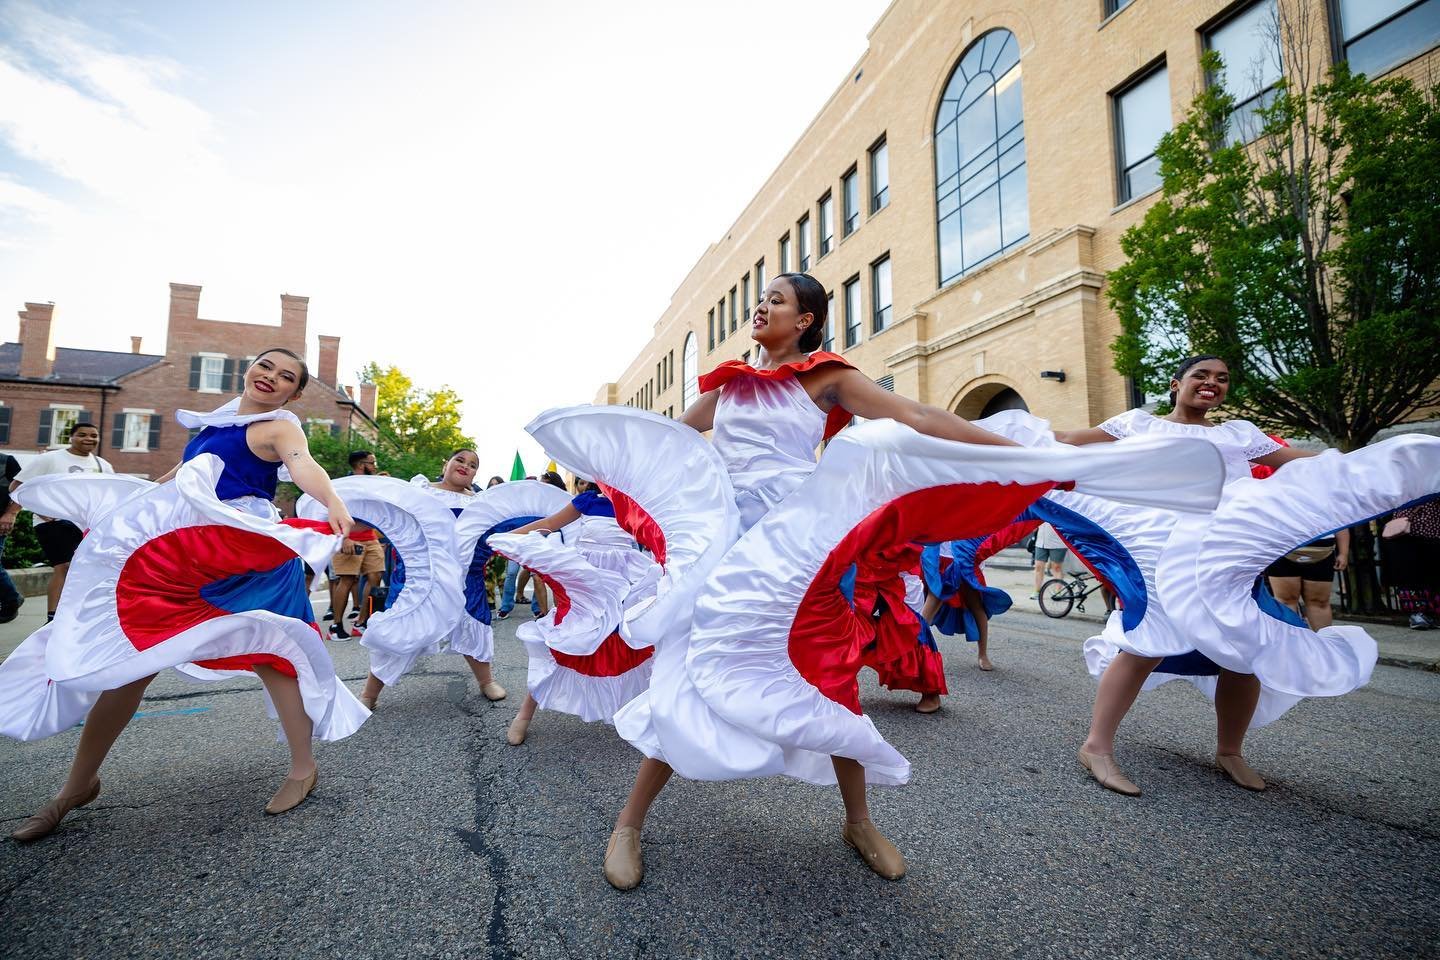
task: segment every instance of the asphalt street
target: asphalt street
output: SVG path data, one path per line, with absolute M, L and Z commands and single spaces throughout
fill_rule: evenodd
M 1048 620 L 1020 607 L 994 622 L 994 674 L 977 671 L 972 647 L 944 640 L 951 696 L 935 717 L 912 712 L 913 696 L 863 686 L 865 710 L 915 765 L 908 787 L 872 791 L 873 818 L 909 857 L 910 875 L 893 884 L 870 874 L 841 839 L 838 793 L 783 779 L 717 784 L 674 781 L 656 805 L 645 835 L 647 878 L 633 893 L 612 891 L 599 870 L 606 839 L 639 757 L 608 728 L 542 712 L 522 748 L 503 739 L 523 691 L 524 658 L 511 620 L 499 624 L 497 668 L 512 697 L 494 705 L 481 698 L 459 657 L 437 656 L 386 694 L 376 715 L 351 739 L 321 747 L 319 789 L 300 809 L 271 819 L 261 809 L 285 773 L 285 756 L 252 682 L 205 686 L 162 675 L 104 769 L 104 794 L 37 845 L 0 842 L 0 957 L 38 957 L 878 957 L 1394 957 L 1432 954 L 1440 937 L 1440 674 L 1381 665 L 1369 686 L 1341 700 L 1307 702 L 1249 740 L 1247 755 L 1272 788 L 1256 795 L 1228 783 L 1213 767 L 1213 718 L 1208 703 L 1179 683 L 1146 695 L 1121 731 L 1120 761 L 1146 793 L 1134 800 L 1099 789 L 1075 762 L 1094 690 L 1078 651 L 1094 620 Z M 0 825 L 6 833 L 51 796 L 63 778 L 78 732 L 34 744 L 0 743 Z M 363 647 L 331 644 L 341 673 L 356 690 L 367 669 Z

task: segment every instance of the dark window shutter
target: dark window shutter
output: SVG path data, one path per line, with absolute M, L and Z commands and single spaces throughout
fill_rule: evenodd
M 37 444 L 43 446 L 48 445 L 51 441 L 51 434 L 54 412 L 52 409 L 45 409 L 40 412 L 39 428 L 37 436 Z
M 117 413 L 114 417 L 113 422 L 111 450 L 122 450 L 124 446 L 126 419 L 126 413 Z
M 148 449 L 155 450 L 159 447 L 161 427 L 163 418 L 157 414 L 151 414 L 149 426 Z
M 198 355 L 191 358 L 189 389 L 193 390 L 198 390 L 200 386 L 202 363 L 202 358 Z
M 10 439 L 10 433 L 11 421 L 13 410 L 7 406 L 5 407 L 0 407 L 0 444 L 8 444 Z
M 330 433 L 332 437 L 339 437 L 341 433 L 341 428 L 339 424 L 331 424 L 330 429 Z
M 222 378 L 222 391 L 229 392 L 236 389 L 235 381 L 236 377 L 235 364 L 234 359 L 226 358 L 224 362 Z

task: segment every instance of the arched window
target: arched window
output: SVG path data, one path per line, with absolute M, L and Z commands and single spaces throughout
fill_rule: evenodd
M 935 144 L 940 286 L 945 285 L 1028 237 L 1028 204 L 1021 89 L 1021 70 L 1017 40 L 1007 29 L 987 31 L 967 49 L 948 80 L 935 120 Z
M 698 376 L 698 342 L 693 332 L 687 335 L 682 354 L 682 412 L 687 409 L 698 400 L 699 395 Z

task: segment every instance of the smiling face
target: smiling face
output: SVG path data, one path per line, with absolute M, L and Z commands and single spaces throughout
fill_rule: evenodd
M 817 320 L 813 313 L 801 311 L 795 289 L 789 280 L 777 277 L 766 288 L 754 310 L 751 323 L 751 338 L 772 354 L 786 353 L 795 349 L 801 334 Z
M 86 456 L 95 452 L 99 444 L 99 435 L 98 428 L 91 426 L 83 426 L 74 428 L 70 437 L 69 452 L 78 456 Z
M 479 465 L 478 456 L 474 451 L 468 450 L 457 451 L 446 463 L 442 476 L 443 483 L 456 489 L 469 489 L 478 470 Z
M 268 407 L 282 406 L 301 395 L 301 382 L 303 371 L 300 363 L 293 358 L 279 352 L 270 352 L 259 356 L 246 372 L 244 380 L 244 394 L 248 399 Z
M 1171 389 L 1176 391 L 1176 406 L 1186 406 L 1204 411 L 1208 411 L 1217 407 L 1225 400 L 1230 384 L 1230 372 L 1224 361 L 1217 359 L 1205 359 L 1188 368 L 1178 379 L 1172 379 Z

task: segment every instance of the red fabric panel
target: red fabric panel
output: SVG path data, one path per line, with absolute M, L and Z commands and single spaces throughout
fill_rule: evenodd
M 269 571 L 297 556 L 287 547 L 266 535 L 219 525 L 184 527 L 163 534 L 142 545 L 126 561 L 117 580 L 116 609 L 122 631 L 137 650 L 146 650 L 204 622 L 230 614 L 200 597 L 201 588 L 229 576 Z M 248 669 L 256 663 L 266 663 L 294 678 L 296 670 L 288 661 L 270 654 L 253 654 L 197 662 L 199 666 L 228 670 Z
M 293 528 L 313 530 L 327 535 L 332 532 L 328 521 L 300 518 L 284 518 L 279 523 Z M 355 536 L 351 539 L 360 539 Z
M 794 375 L 829 365 L 838 365 L 854 369 L 853 364 L 836 354 L 817 350 L 801 363 L 784 364 L 774 369 L 759 370 L 739 360 L 726 361 L 699 378 L 699 389 L 702 394 L 721 387 L 740 376 L 750 376 L 771 380 Z M 823 439 L 828 440 L 850 423 L 854 415 L 838 406 L 833 407 L 827 416 Z
M 258 665 L 266 665 L 291 678 L 298 678 L 297 671 L 290 661 L 272 654 L 249 654 L 208 660 L 194 661 L 197 666 L 215 670 L 240 671 L 251 670 Z
M 658 563 L 663 566 L 666 562 L 666 541 L 664 533 L 656 521 L 637 503 L 626 494 L 602 482 L 596 481 L 601 489 L 611 501 L 615 510 L 617 525 L 632 535 L 641 546 L 650 551 Z
M 799 673 L 827 697 L 859 715 L 860 711 L 857 677 L 872 629 L 851 609 L 837 585 L 851 563 L 857 563 L 862 574 L 885 549 L 917 542 L 926 543 L 986 536 L 1005 525 L 1055 484 L 1047 483 L 1029 485 L 986 483 L 945 485 L 916 491 L 883 505 L 854 527 L 833 549 L 807 591 L 797 611 L 788 640 L 789 656 Z
M 920 620 L 905 602 L 905 585 L 899 574 L 918 563 L 920 548 L 911 543 L 880 550 L 866 567 L 857 568 L 854 601 L 856 616 L 863 621 L 868 620 L 871 638 L 861 650 L 862 663 L 876 671 L 882 685 L 894 690 L 909 690 L 925 694 L 948 694 L 943 671 L 943 661 L 938 651 L 924 646 L 919 642 Z
M 641 665 L 651 657 L 654 651 L 651 646 L 637 651 L 625 643 L 618 633 L 612 632 L 594 653 L 582 656 L 566 654 L 555 650 L 550 651 L 556 662 L 560 665 L 587 676 L 598 677 L 611 677 L 620 676 Z
M 1022 541 L 1043 523 L 1039 520 L 1024 520 L 1009 524 L 996 531 L 980 544 L 976 552 L 976 576 L 982 584 L 985 582 L 979 568 L 983 562 L 1006 548 Z

